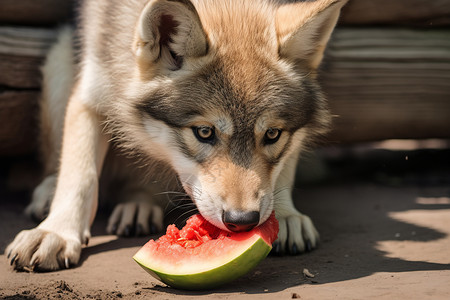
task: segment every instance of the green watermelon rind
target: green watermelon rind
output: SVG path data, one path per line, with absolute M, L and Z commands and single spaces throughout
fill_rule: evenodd
M 176 288 L 188 290 L 198 290 L 215 288 L 230 282 L 246 274 L 255 267 L 268 255 L 272 248 L 261 236 L 252 245 L 247 248 L 239 255 L 230 261 L 214 268 L 202 272 L 189 274 L 169 274 L 161 270 L 156 270 L 135 256 L 133 258 L 139 265 L 151 275 L 157 279 L 170 286 Z

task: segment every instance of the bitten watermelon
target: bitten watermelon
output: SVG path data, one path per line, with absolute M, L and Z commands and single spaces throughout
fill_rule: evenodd
M 187 221 L 186 226 L 180 230 L 173 225 L 167 227 L 166 235 L 162 236 L 156 241 L 150 240 L 134 255 L 133 259 L 150 274 L 170 286 L 182 289 L 196 290 L 213 288 L 231 281 L 247 273 L 268 255 L 272 247 L 272 243 L 276 240 L 278 232 L 278 223 L 273 212 L 269 219 L 261 225 L 248 232 L 234 233 L 222 230 L 209 223 L 200 215 L 194 215 Z

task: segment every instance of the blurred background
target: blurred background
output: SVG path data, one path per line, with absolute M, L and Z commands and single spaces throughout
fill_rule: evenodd
M 390 185 L 450 185 L 450 0 L 351 0 L 343 10 L 340 21 L 327 50 L 321 69 L 320 80 L 328 97 L 333 116 L 333 130 L 319 145 L 318 150 L 305 155 L 300 165 L 298 185 L 320 184 L 328 182 L 349 182 L 366 181 Z M 46 51 L 55 39 L 57 27 L 71 19 L 74 0 L 0 0 L 0 199 L 5 199 L 5 193 L 19 193 L 20 197 L 13 198 L 28 201 L 30 192 L 40 179 L 40 168 L 37 143 L 38 132 L 37 115 L 41 76 L 39 68 L 43 61 Z

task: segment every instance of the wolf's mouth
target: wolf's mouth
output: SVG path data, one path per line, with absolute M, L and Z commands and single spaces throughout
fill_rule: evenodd
M 224 209 L 222 201 L 216 201 L 211 197 L 205 197 L 204 191 L 191 181 L 184 181 L 182 184 L 185 191 L 197 208 L 198 211 L 206 220 L 220 229 L 232 232 L 242 232 L 249 231 L 263 223 L 268 219 L 273 210 L 273 197 L 270 195 L 266 195 L 262 197 L 259 210 Z
M 219 228 L 223 230 L 228 230 L 225 225 L 221 220 L 221 215 L 222 213 L 220 208 L 215 206 L 212 202 L 202 200 L 202 190 L 198 188 L 192 183 L 187 181 L 183 181 L 182 185 L 185 192 L 190 198 L 195 205 L 199 213 L 209 222 Z

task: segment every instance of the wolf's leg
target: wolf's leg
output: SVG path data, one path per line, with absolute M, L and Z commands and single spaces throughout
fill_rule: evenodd
M 294 183 L 296 167 L 298 158 L 298 154 L 294 154 L 287 161 L 277 181 L 275 193 L 276 195 L 274 205 L 276 216 L 279 222 L 280 228 L 278 237 L 273 246 L 273 250 L 275 254 L 283 254 L 287 252 L 294 255 L 305 251 L 309 251 L 317 245 L 319 239 L 319 235 L 311 220 L 308 216 L 301 213 L 294 206 L 292 198 L 292 191 Z
M 22 231 L 6 249 L 7 256 L 12 257 L 11 262 L 16 269 L 54 270 L 78 263 L 81 250 L 81 243 L 87 243 L 90 236 L 90 226 L 94 218 L 97 207 L 98 178 L 108 146 L 108 139 L 102 132 L 100 122 L 102 121 L 99 115 L 79 97 L 79 89 L 75 89 L 69 102 L 66 117 L 64 131 L 61 163 L 55 193 L 48 217 L 35 229 Z
M 53 197 L 56 184 L 57 172 L 62 141 L 62 132 L 64 124 L 64 116 L 74 79 L 74 56 L 72 44 L 73 29 L 67 26 L 61 29 L 59 33 L 57 42 L 53 45 L 48 54 L 45 63 L 42 68 L 43 77 L 42 90 L 42 94 L 39 102 L 40 106 L 39 115 L 40 142 L 41 154 L 44 165 L 44 179 L 35 189 L 32 196 L 32 200 L 25 210 L 26 214 L 34 219 L 41 221 L 46 217 Z

